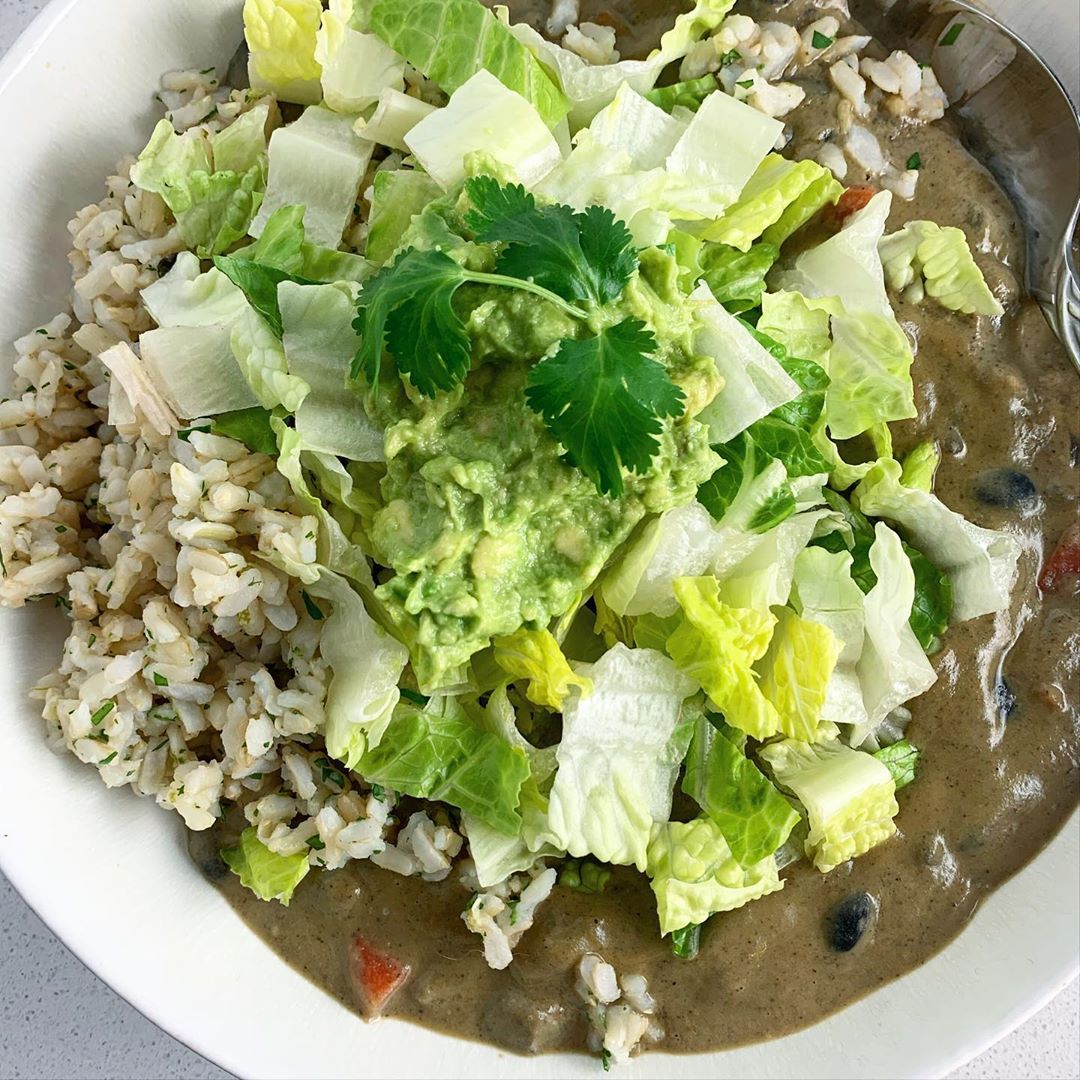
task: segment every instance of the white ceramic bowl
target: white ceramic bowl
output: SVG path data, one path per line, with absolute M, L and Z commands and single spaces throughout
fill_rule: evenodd
M 65 620 L 44 604 L 31 611 L 0 611 L 0 698 L 5 704 L 0 772 L 0 868 L 57 935 L 107 983 L 172 1035 L 242 1077 L 446 1076 L 544 1078 L 598 1075 L 596 1062 L 579 1056 L 518 1057 L 391 1020 L 369 1027 L 287 966 L 249 930 L 195 870 L 184 852 L 178 819 L 125 791 L 107 791 L 85 765 L 47 751 L 27 690 L 58 658 Z M 4 134 L 4 168 L 0 170 L 0 219 L 4 228 L 0 273 L 0 379 L 8 380 L 11 352 L 6 343 L 63 308 L 69 287 L 66 222 L 74 210 L 101 197 L 104 178 L 120 155 L 143 146 L 154 120 L 152 93 L 165 69 L 226 63 L 239 40 L 239 0 L 54 0 L 0 64 L 0 129 Z M 685 1057 L 651 1053 L 620 1070 L 620 1077 L 887 1077 L 940 1075 L 990 1044 L 1041 1006 L 1076 973 L 1080 940 L 1079 821 L 1076 816 L 1031 865 L 991 897 L 958 939 L 928 964 L 822 1023 L 786 1038 L 721 1054 Z M 1068 20 L 1065 3 L 1025 4 L 1025 30 L 1034 11 Z M 1038 38 L 1053 43 L 1053 35 L 1044 23 Z

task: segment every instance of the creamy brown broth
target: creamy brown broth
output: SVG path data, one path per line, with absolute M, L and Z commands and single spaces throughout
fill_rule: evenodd
M 414 975 L 391 1002 L 391 1014 L 523 1052 L 581 1048 L 587 1032 L 572 973 L 583 951 L 599 951 L 622 972 L 642 972 L 658 1000 L 667 1050 L 704 1051 L 770 1038 L 815 1022 L 927 960 L 961 931 L 984 896 L 1032 859 L 1072 812 L 1078 796 L 1080 606 L 1071 585 L 1040 599 L 1034 582 L 1041 561 L 1077 514 L 1078 379 L 1036 305 L 1019 297 L 1021 234 L 1016 214 L 988 174 L 963 150 L 949 122 L 909 129 L 878 118 L 876 132 L 895 161 L 919 150 L 924 165 L 915 201 L 895 202 L 890 227 L 921 217 L 964 228 L 992 285 L 1005 280 L 1015 299 L 1001 323 L 952 315 L 929 302 L 916 307 L 897 301 L 897 315 L 918 344 L 915 374 L 920 418 L 894 427 L 899 449 L 933 437 L 945 450 L 935 489 L 948 505 L 982 525 L 1013 530 L 1023 541 L 1020 577 L 1010 611 L 955 626 L 933 660 L 940 679 L 913 707 L 909 736 L 923 751 L 918 780 L 900 794 L 899 834 L 889 842 L 824 876 L 801 862 L 785 871 L 784 891 L 709 921 L 697 960 L 678 961 L 658 935 L 654 901 L 644 877 L 621 869 L 599 897 L 557 888 L 503 972 L 491 971 L 459 916 L 468 894 L 454 876 L 438 885 L 401 877 L 363 862 L 307 878 L 288 909 L 252 898 L 214 857 L 222 836 L 193 834 L 192 853 L 246 922 L 286 960 L 352 1009 L 356 1007 L 347 973 L 347 945 L 358 931 L 412 965 Z M 841 954 L 829 942 L 829 913 L 857 892 L 872 896 L 878 912 L 855 949 Z M 836 107 L 825 83 L 808 80 L 808 102 L 790 117 L 797 147 L 831 127 Z M 672 4 L 616 4 L 616 28 L 637 27 L 636 53 L 646 52 L 671 17 Z M 991 470 L 1015 469 L 1035 483 L 1037 503 L 1020 509 L 986 501 Z M 515 17 L 531 16 L 539 27 L 547 5 L 510 3 Z M 584 3 L 583 18 L 595 17 L 602 5 Z

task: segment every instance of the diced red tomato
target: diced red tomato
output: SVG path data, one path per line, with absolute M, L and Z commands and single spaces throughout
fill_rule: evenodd
M 846 189 L 834 205 L 825 208 L 824 217 L 828 225 L 838 231 L 850 215 L 866 206 L 873 196 L 877 194 L 877 190 L 870 186 L 854 186 Z
M 374 947 L 362 935 L 356 935 L 351 943 L 349 959 L 350 973 L 356 992 L 361 1012 L 367 1020 L 379 1016 L 390 998 L 407 980 L 411 972 L 410 965 L 402 963 L 383 951 Z
M 1054 591 L 1061 579 L 1067 577 L 1080 577 L 1080 521 L 1076 521 L 1065 531 L 1053 553 L 1043 566 L 1039 579 L 1039 588 L 1044 591 Z

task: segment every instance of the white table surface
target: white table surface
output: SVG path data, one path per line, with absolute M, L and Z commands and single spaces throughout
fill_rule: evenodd
M 0 1080 L 31 1078 L 159 1078 L 163 1080 L 228 1080 L 230 1075 L 170 1037 L 123 1000 L 78 961 L 26 905 L 6 880 L 0 875 Z M 971 1080 L 1080 1080 L 1080 990 L 1075 980 L 1065 991 L 1013 1033 L 949 1077 Z M 43 5 L 40 0 L 0 0 L 0 55 L 5 51 Z M 1076 70 L 1076 41 L 1059 40 L 1047 55 L 1052 64 L 1061 56 L 1063 69 Z M 1070 0 L 1026 0 L 1024 14 L 1030 19 L 1042 7 L 1055 7 Z M 1017 0 L 1000 0 L 993 6 L 1005 11 Z

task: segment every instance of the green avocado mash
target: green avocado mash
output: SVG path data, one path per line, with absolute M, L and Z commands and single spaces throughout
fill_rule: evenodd
M 465 664 L 495 636 L 509 634 L 521 627 L 540 628 L 581 602 L 607 561 L 643 517 L 687 502 L 721 462 L 708 446 L 707 428 L 692 418 L 720 389 L 713 360 L 692 353 L 693 310 L 676 288 L 677 265 L 667 253 L 652 249 L 641 254 L 641 269 L 609 316 L 614 321 L 629 314 L 643 320 L 657 336 L 656 356 L 687 396 L 686 414 L 664 424 L 658 452 L 648 475 L 627 474 L 627 493 L 617 500 L 599 494 L 592 480 L 566 462 L 540 416 L 526 405 L 524 390 L 530 368 L 560 339 L 575 334 L 575 323 L 542 299 L 512 290 L 475 286 L 462 290 L 460 299 L 473 347 L 473 368 L 463 384 L 435 398 L 421 397 L 391 374 L 367 400 L 368 410 L 386 429 L 386 473 L 381 486 L 384 505 L 373 516 L 371 538 L 377 560 L 394 571 L 375 593 L 398 633 L 410 648 L 418 681 L 427 690 L 463 681 Z

